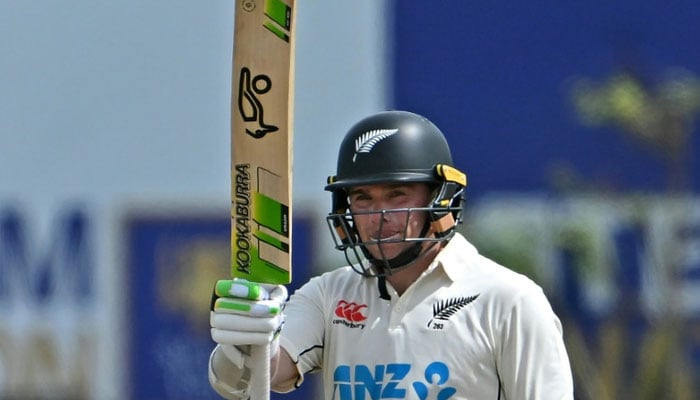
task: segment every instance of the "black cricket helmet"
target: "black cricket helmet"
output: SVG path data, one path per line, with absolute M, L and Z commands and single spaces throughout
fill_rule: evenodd
M 341 143 L 338 157 L 337 174 L 329 177 L 325 190 L 332 192 L 332 210 L 327 219 L 337 249 L 342 250 L 351 266 L 360 274 L 382 276 L 409 265 L 424 251 L 426 242 L 436 243 L 449 240 L 454 234 L 455 227 L 462 219 L 464 192 L 467 182 L 466 175 L 454 167 L 448 143 L 440 130 L 425 117 L 407 111 L 386 111 L 369 116 L 351 127 Z M 400 240 L 394 239 L 383 242 L 416 242 L 396 257 L 389 259 L 385 257 L 376 258 L 367 251 L 366 245 L 381 245 L 382 239 L 370 242 L 362 242 L 355 227 L 354 214 L 350 209 L 347 190 L 352 187 L 374 184 L 409 183 L 427 183 L 433 191 L 433 198 L 425 207 L 406 209 L 372 211 L 378 213 L 400 212 L 408 216 L 414 212 L 425 212 L 429 217 L 419 237 L 407 237 L 406 231 Z

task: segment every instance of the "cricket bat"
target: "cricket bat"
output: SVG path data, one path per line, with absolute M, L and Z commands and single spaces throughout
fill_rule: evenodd
M 287 284 L 291 282 L 292 201 L 292 160 L 294 85 L 295 11 L 294 0 L 235 0 L 235 13 L 232 78 L 231 125 L 231 266 L 232 276 L 260 283 Z M 254 346 L 251 350 L 251 378 L 249 384 L 250 399 L 269 399 L 270 393 L 269 346 Z

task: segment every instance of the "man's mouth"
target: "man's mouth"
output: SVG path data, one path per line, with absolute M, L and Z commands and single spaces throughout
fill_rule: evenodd
M 371 241 L 376 242 L 386 242 L 390 241 L 399 240 L 401 236 L 399 232 L 393 231 L 389 232 L 377 233 L 370 236 Z

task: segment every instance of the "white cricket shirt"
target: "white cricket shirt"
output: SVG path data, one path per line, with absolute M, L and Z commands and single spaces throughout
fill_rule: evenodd
M 296 363 L 302 378 L 295 384 L 300 385 L 305 373 L 323 371 L 324 399 L 345 400 L 393 399 L 463 399 L 478 400 L 573 399 L 573 387 L 569 360 L 563 343 L 561 325 L 541 289 L 533 281 L 482 256 L 463 236 L 456 234 L 427 271 L 399 297 L 387 281 L 390 300 L 380 299 L 376 279 L 364 277 L 346 267 L 315 277 L 292 295 L 285 309 L 286 319 L 280 343 Z

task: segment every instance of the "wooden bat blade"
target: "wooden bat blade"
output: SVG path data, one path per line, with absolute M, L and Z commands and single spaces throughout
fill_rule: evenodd
M 295 9 L 293 0 L 236 0 L 232 81 L 231 162 L 231 251 L 232 276 L 264 283 L 285 284 L 291 282 L 291 258 L 292 216 L 291 212 L 294 70 L 294 39 Z
M 294 0 L 236 0 L 232 80 L 231 127 L 231 276 L 261 283 L 287 284 L 291 281 L 291 259 L 292 219 L 291 210 L 294 71 L 295 13 Z M 267 400 L 270 396 L 270 361 L 269 346 L 251 346 L 249 393 L 252 400 Z

